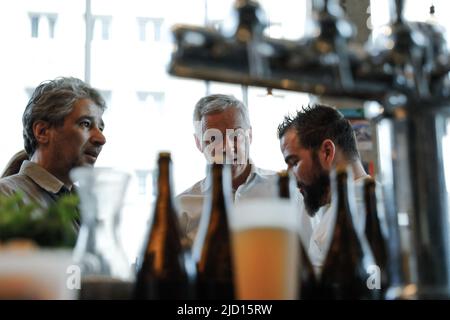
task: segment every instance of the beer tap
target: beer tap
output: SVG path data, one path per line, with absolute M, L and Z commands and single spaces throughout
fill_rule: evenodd
M 402 274 L 404 283 L 391 292 L 399 298 L 449 299 L 450 295 L 450 229 L 448 197 L 444 172 L 443 155 L 443 138 L 446 134 L 450 114 L 448 54 L 445 41 L 437 27 L 427 23 L 407 22 L 403 17 L 403 0 L 391 1 L 396 15 L 392 22 L 385 30 L 387 35 L 376 40 L 369 57 L 371 64 L 369 74 L 382 76 L 384 80 L 393 86 L 385 96 L 392 98 L 398 93 L 403 97 L 400 104 L 394 105 L 384 102 L 385 111 L 376 123 L 378 139 L 382 143 L 380 132 L 383 127 L 389 127 L 389 136 L 393 143 L 390 150 L 382 150 L 378 153 L 391 153 L 381 165 L 381 182 L 386 191 L 388 202 L 385 208 L 392 208 L 387 213 L 394 229 L 398 217 L 406 215 L 408 223 L 400 227 L 404 235 L 401 246 L 406 249 L 407 265 L 404 269 L 409 271 Z M 392 190 L 394 197 L 388 195 Z
M 268 49 L 270 53 L 270 48 L 264 47 L 263 40 L 263 32 L 267 25 L 267 20 L 263 11 L 257 2 L 250 0 L 237 0 L 235 7 L 235 11 L 237 15 L 236 21 L 237 25 L 234 35 L 234 39 L 246 47 L 250 77 L 264 77 L 268 76 L 269 70 L 267 61 L 261 53 L 266 49 Z
M 264 13 L 257 2 L 250 0 L 240 0 L 236 2 L 234 21 L 230 24 L 234 27 L 228 32 L 220 32 L 211 28 L 183 25 L 176 25 L 173 29 L 176 45 L 169 68 L 169 73 L 180 76 L 209 80 L 245 84 L 251 84 L 261 79 L 268 78 L 270 71 L 267 64 L 267 55 L 271 55 L 271 49 L 269 45 L 265 45 L 263 39 L 263 31 L 267 24 Z
M 427 23 L 406 21 L 403 16 L 404 0 L 391 0 L 392 21 L 373 42 L 369 41 L 362 51 L 356 51 L 352 45 L 354 30 L 351 23 L 347 21 L 337 0 L 313 0 L 313 32 L 298 40 L 274 39 L 262 34 L 266 24 L 261 9 L 255 0 L 237 0 L 235 8 L 235 26 L 230 33 L 224 33 L 210 28 L 180 25 L 173 29 L 176 45 L 168 72 L 177 76 L 304 92 L 321 95 L 380 101 L 384 110 L 374 123 L 379 133 L 380 179 L 384 185 L 387 216 L 392 226 L 390 236 L 392 255 L 400 265 L 398 223 L 400 214 L 408 216 L 409 224 L 412 269 L 416 274 L 406 279 L 401 275 L 400 266 L 393 267 L 398 274 L 394 297 L 450 298 L 450 229 L 448 195 L 446 188 L 442 141 L 450 122 L 450 60 L 445 40 L 438 26 Z
M 354 26 L 349 21 L 345 19 L 343 11 L 337 0 L 322 0 L 313 2 L 313 24 L 314 26 L 313 35 L 308 46 L 310 51 L 322 66 L 331 66 L 338 82 L 341 88 L 345 90 L 351 90 L 354 84 L 352 72 L 351 71 L 349 50 L 347 49 L 348 43 L 355 34 Z
M 391 81 L 391 85 L 394 90 L 398 90 L 412 97 L 421 98 L 428 98 L 430 94 L 429 82 L 431 73 L 430 67 L 432 59 L 429 51 L 426 49 L 430 47 L 430 41 L 422 30 L 416 25 L 405 21 L 403 16 L 404 0 L 395 0 L 395 3 L 391 1 L 391 13 L 393 10 L 393 20 L 389 25 L 384 27 L 382 34 L 376 38 L 373 45 L 369 45 L 368 50 L 370 53 L 371 73 L 382 77 L 387 81 Z

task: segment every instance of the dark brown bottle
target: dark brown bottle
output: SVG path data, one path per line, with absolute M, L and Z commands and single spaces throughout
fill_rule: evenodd
M 231 174 L 230 169 L 227 165 L 217 164 L 210 164 L 208 170 L 208 176 L 210 191 L 205 200 L 198 231 L 193 246 L 193 254 L 194 260 L 197 266 L 197 297 L 200 299 L 234 299 L 233 270 L 231 240 L 231 236 L 228 216 L 230 191 L 231 187 Z
M 174 205 L 171 186 L 171 158 L 170 153 L 164 152 L 160 152 L 158 160 L 157 195 L 154 210 L 154 214 L 152 222 L 150 226 L 143 252 L 138 262 L 136 279 L 135 294 L 135 299 L 188 299 L 193 298 L 192 286 L 193 278 L 192 270 L 187 269 L 189 256 L 183 251 L 181 243 L 181 235 L 178 223 L 178 217 Z
M 301 259 L 300 272 L 299 270 L 300 276 L 299 278 L 300 282 L 300 291 L 299 298 L 302 300 L 309 300 L 318 298 L 318 285 L 316 276 L 311 262 L 304 245 L 301 239 L 300 235 L 298 235 L 299 246 L 300 250 Z M 282 198 L 290 198 L 289 175 L 287 171 L 280 171 L 278 174 L 278 178 L 279 196 Z
M 376 181 L 372 178 L 367 178 L 364 182 L 364 197 L 366 213 L 365 234 L 372 251 L 375 261 L 381 272 L 381 292 L 385 293 L 389 284 L 387 265 L 387 258 L 388 260 L 386 245 L 385 241 L 386 241 L 379 216 L 376 191 Z
M 326 299 L 376 299 L 380 291 L 372 286 L 371 278 L 372 274 L 370 273 L 374 265 L 372 253 L 364 235 L 357 233 L 354 226 L 353 219 L 356 206 L 354 202 L 352 173 L 345 167 L 339 167 L 331 174 L 331 186 L 332 204 L 336 209 L 335 224 L 329 249 L 323 265 L 320 283 L 320 290 L 321 298 Z

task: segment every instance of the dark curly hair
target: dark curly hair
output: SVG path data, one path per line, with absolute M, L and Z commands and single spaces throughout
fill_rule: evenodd
M 356 160 L 360 158 L 357 148 L 355 133 L 349 121 L 344 117 L 342 113 L 330 106 L 317 104 L 304 107 L 293 116 L 288 115 L 278 127 L 278 138 L 281 139 L 288 129 L 295 128 L 300 143 L 302 147 L 309 149 L 317 150 L 325 139 L 330 139 L 340 148 L 348 160 Z

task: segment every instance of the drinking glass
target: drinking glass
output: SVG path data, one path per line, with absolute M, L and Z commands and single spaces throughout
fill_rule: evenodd
M 275 175 L 264 182 L 264 187 L 258 186 L 257 190 L 247 190 L 247 195 L 237 199 L 231 214 L 231 224 L 236 298 L 241 299 L 280 299 L 287 300 L 299 298 L 300 247 L 299 231 L 299 207 L 296 201 L 297 197 L 281 197 L 278 182 L 278 177 Z M 289 175 L 289 192 L 292 196 L 296 190 L 293 176 Z

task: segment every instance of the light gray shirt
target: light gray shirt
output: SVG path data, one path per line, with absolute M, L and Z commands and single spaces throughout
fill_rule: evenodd
M 56 202 L 56 201 L 62 194 L 70 192 L 70 187 L 65 186 L 63 182 L 58 179 L 39 165 L 26 159 L 22 164 L 19 173 L 11 176 L 0 179 L 0 194 L 7 196 L 9 196 L 19 191 L 23 193 L 25 202 L 35 202 L 41 205 L 42 207 L 47 208 Z

